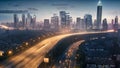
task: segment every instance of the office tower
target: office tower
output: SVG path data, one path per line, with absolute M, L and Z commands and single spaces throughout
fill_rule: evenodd
M 97 5 L 97 22 L 96 26 L 97 28 L 95 29 L 101 29 L 101 25 L 102 15 L 102 4 L 101 0 L 99 0 L 99 1 Z
M 103 21 L 102 25 L 102 29 L 105 30 L 109 29 L 108 28 L 108 25 L 106 17 Z
M 93 25 L 93 29 L 96 29 L 97 28 L 96 24 L 97 26 L 97 20 L 95 18 Z
M 66 26 L 66 12 L 64 11 L 60 11 L 60 16 L 61 28 L 67 27 Z
M 81 19 L 81 30 L 85 30 L 85 24 L 84 19 Z
M 114 29 L 114 20 L 113 18 L 111 22 L 112 26 L 112 29 Z
M 32 16 L 31 16 L 29 12 L 27 15 L 27 23 L 26 21 L 27 28 L 29 28 Z
M 92 15 L 88 14 L 87 13 L 84 17 L 85 26 L 86 30 L 91 30 L 92 28 Z
M 35 14 L 32 18 L 31 16 L 31 20 L 30 25 L 32 29 L 34 29 L 36 25 L 36 16 Z
M 17 14 L 14 14 L 14 28 L 18 28 L 19 20 Z
M 85 26 L 84 19 L 82 19 L 79 17 L 77 17 L 76 20 L 76 29 L 84 30 L 85 28 Z
M 80 29 L 81 27 L 81 19 L 82 18 L 78 17 L 76 19 L 76 29 Z
M 71 15 L 66 15 L 66 26 L 69 30 L 71 27 L 72 17 L 69 16 Z
M 72 17 L 70 17 L 69 13 L 67 13 L 64 11 L 60 11 L 60 16 L 61 28 L 66 28 L 70 27 L 70 22 L 72 21 Z
M 59 28 L 59 18 L 55 13 L 52 18 L 51 16 L 51 28 L 55 30 L 58 30 Z
M 115 19 L 114 25 L 114 29 L 117 30 L 118 28 L 118 16 L 116 16 Z
M 50 29 L 50 26 L 49 19 L 44 19 L 44 29 L 48 29 L 46 30 Z
M 116 16 L 115 19 L 115 24 L 119 25 L 118 24 L 118 16 Z
M 26 21 L 25 14 L 22 14 L 22 27 L 25 27 Z

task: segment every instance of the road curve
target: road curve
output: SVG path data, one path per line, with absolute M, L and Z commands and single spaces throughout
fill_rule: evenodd
M 3 62 L 2 63 L 0 67 L 1 68 L 37 68 L 40 63 L 43 62 L 43 59 L 46 54 L 51 50 L 49 49 L 52 49 L 55 45 L 56 44 L 62 39 L 69 36 L 81 34 L 88 34 L 88 32 L 81 32 L 83 33 L 79 33 L 65 34 L 56 36 L 46 39 L 35 45 L 27 50 L 23 52 L 18 55 L 16 55 L 8 59 Z M 93 33 L 102 33 L 100 32 L 89 32 L 90 34 Z

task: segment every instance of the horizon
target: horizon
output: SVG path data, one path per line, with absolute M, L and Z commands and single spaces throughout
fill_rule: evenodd
M 73 21 L 75 21 L 77 17 L 79 17 L 83 18 L 85 14 L 90 14 L 92 15 L 93 23 L 95 18 L 96 20 L 97 8 L 97 4 L 99 0 L 73 0 L 75 1 L 71 0 L 50 0 L 52 1 L 47 0 L 43 0 L 37 1 L 39 0 L 32 1 L 34 0 L 27 1 L 29 0 L 23 0 L 19 1 L 15 0 L 7 1 L 9 0 L 1 0 L 0 3 L 1 4 L 0 8 L 3 8 L 1 9 L 0 10 L 28 10 L 32 15 L 35 14 L 37 18 L 37 22 L 43 21 L 45 19 L 49 19 L 54 15 L 52 14 L 57 13 L 57 15 L 59 15 L 59 11 L 64 11 L 69 12 L 71 17 L 73 17 Z M 109 24 L 110 22 L 111 24 L 111 20 L 115 18 L 115 16 L 120 16 L 120 8 L 116 8 L 119 6 L 120 6 L 120 1 L 116 0 L 102 0 L 103 11 L 102 18 L 102 19 L 107 18 Z M 13 14 L 10 14 L 0 13 L 0 22 L 13 22 Z M 21 19 L 21 15 L 19 15 L 20 21 Z

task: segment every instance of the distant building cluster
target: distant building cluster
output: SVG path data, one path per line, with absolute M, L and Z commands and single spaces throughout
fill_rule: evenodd
M 18 15 L 16 14 L 14 14 L 14 24 L 13 25 L 15 29 L 21 28 L 22 29 L 34 29 L 36 25 L 36 15 L 32 16 L 28 13 L 26 18 L 25 14 L 22 14 L 22 20 L 20 22 Z
M 70 30 L 72 29 L 76 31 L 84 31 L 99 30 L 103 30 L 114 29 L 116 31 L 119 27 L 118 20 L 118 16 L 116 16 L 114 20 L 113 18 L 111 23 L 108 23 L 107 18 L 104 18 L 102 21 L 102 6 L 103 8 L 101 0 L 99 0 L 97 6 L 97 15 L 95 20 L 92 19 L 92 15 L 90 14 L 85 14 L 83 18 L 79 17 L 78 18 L 77 16 L 75 21 L 73 21 L 73 17 L 69 15 L 71 14 L 70 13 L 65 11 L 60 11 L 58 15 L 57 14 L 53 14 L 53 16 L 49 19 L 44 19 L 43 21 L 39 22 L 36 21 L 36 15 L 33 15 L 33 17 L 30 13 L 26 14 L 22 14 L 21 18 L 22 20 L 19 19 L 18 14 L 14 14 L 14 20 L 13 24 L 7 23 L 8 26 L 11 26 L 15 28 L 16 29 L 21 29 L 25 30 L 23 29 L 38 30 L 42 30 L 40 29 L 47 30 L 53 30 L 57 31 L 62 30 Z

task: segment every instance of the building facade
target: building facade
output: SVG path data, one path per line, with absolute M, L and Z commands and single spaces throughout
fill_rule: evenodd
M 101 25 L 102 15 L 102 4 L 101 0 L 99 0 L 98 4 L 97 5 L 97 20 L 96 29 L 101 29 Z
M 91 30 L 92 28 L 92 15 L 88 14 L 87 13 L 84 17 L 85 26 L 86 30 Z

